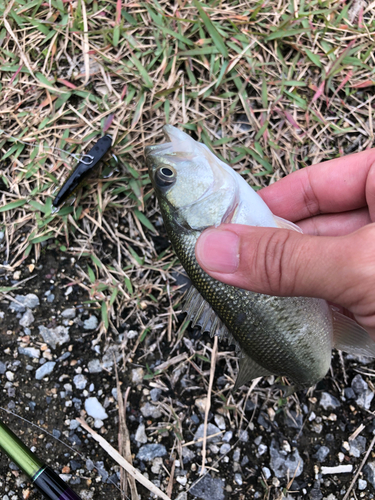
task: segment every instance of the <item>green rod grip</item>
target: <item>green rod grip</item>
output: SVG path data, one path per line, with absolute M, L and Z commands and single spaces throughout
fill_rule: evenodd
M 32 479 L 43 466 L 43 464 L 0 419 L 0 447 L 16 465 L 24 471 L 24 473 Z

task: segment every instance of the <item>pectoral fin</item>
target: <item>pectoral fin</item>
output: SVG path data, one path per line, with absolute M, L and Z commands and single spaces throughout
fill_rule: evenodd
M 334 310 L 333 311 L 333 325 L 334 347 L 351 354 L 371 357 L 375 357 L 375 342 L 372 340 L 367 331 L 350 318 Z
M 233 388 L 233 392 L 237 391 L 240 387 L 244 385 L 248 382 L 254 379 L 259 377 L 273 375 L 268 370 L 262 367 L 246 354 L 241 354 L 239 362 L 239 370 L 235 384 Z
M 277 216 L 273 215 L 274 219 L 276 223 L 279 228 L 294 230 L 301 233 L 303 232 L 297 225 L 287 220 Z

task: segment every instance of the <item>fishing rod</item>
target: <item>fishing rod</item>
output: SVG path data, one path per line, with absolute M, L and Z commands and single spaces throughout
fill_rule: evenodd
M 35 487 L 44 495 L 47 500 L 82 500 L 52 469 L 41 462 L 11 430 L 0 420 L 0 448 L 30 479 Z

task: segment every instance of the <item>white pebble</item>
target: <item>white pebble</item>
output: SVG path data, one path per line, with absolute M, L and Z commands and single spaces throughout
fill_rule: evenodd
M 96 397 L 91 397 L 85 400 L 85 409 L 89 416 L 93 417 L 94 419 L 98 419 L 103 420 L 107 418 L 108 418 L 108 416 L 103 407 Z

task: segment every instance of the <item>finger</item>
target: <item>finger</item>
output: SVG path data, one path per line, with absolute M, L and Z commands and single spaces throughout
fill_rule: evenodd
M 366 181 L 371 167 L 375 160 L 375 148 L 359 153 L 310 166 L 295 172 L 266 188 L 262 189 L 259 193 L 270 208 L 273 213 L 288 220 L 296 221 L 320 214 L 343 212 L 354 210 L 366 206 Z M 374 187 L 372 192 L 375 197 Z
M 334 214 L 320 215 L 306 219 L 297 222 L 297 224 L 305 234 L 320 236 L 342 236 L 351 233 L 372 222 L 367 208 L 364 208 L 339 214 Z
M 366 187 L 366 201 L 368 205 L 370 214 L 371 221 L 375 223 L 375 164 L 372 164 L 368 173 Z
M 228 224 L 219 227 L 206 230 L 199 238 L 196 247 L 196 256 L 199 264 L 209 275 L 230 285 L 265 294 L 281 296 L 302 296 L 319 297 L 348 306 L 339 299 L 353 286 L 355 264 L 358 258 L 357 245 L 353 245 L 351 236 L 335 237 L 326 237 L 305 235 L 288 230 Z

